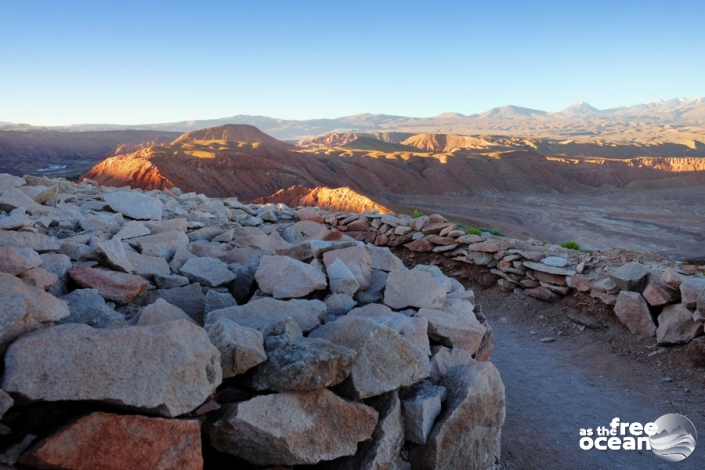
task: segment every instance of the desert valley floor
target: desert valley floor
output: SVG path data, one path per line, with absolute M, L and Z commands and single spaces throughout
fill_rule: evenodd
M 651 190 L 626 190 L 577 195 L 561 194 L 524 195 L 498 194 L 473 197 L 397 197 L 390 206 L 401 212 L 410 213 L 417 208 L 427 213 L 440 212 L 450 218 L 476 226 L 496 227 L 514 238 L 533 238 L 554 243 L 573 241 L 588 249 L 621 248 L 640 251 L 651 251 L 676 260 L 700 259 L 704 256 L 703 245 L 705 238 L 705 196 L 701 188 L 690 188 Z

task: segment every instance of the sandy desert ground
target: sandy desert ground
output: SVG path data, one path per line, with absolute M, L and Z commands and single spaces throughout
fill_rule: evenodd
M 396 199 L 391 207 L 397 211 L 411 213 L 416 208 L 426 213 L 439 212 L 453 219 L 476 226 L 497 228 L 512 237 L 523 238 L 529 237 L 553 243 L 576 241 L 585 249 L 625 248 L 630 250 L 651 251 L 677 260 L 690 259 L 702 260 L 705 256 L 705 192 L 698 187 L 660 190 L 623 190 L 585 195 L 558 194 L 554 195 L 496 195 L 460 198 L 435 196 L 431 197 L 407 197 Z

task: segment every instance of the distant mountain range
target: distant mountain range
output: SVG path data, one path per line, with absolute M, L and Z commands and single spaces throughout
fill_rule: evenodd
M 536 134 L 537 130 L 554 136 L 597 135 L 600 123 L 627 123 L 638 122 L 643 124 L 694 123 L 702 124 L 705 119 L 705 98 L 675 98 L 666 101 L 658 99 L 632 106 L 601 110 L 581 101 L 555 113 L 511 105 L 494 108 L 482 113 L 467 115 L 456 113 L 444 113 L 434 117 L 410 117 L 380 114 L 362 114 L 332 119 L 286 120 L 262 116 L 240 115 L 217 119 L 134 125 L 86 124 L 46 128 L 59 131 L 99 131 L 133 129 L 176 132 L 186 132 L 228 124 L 246 124 L 254 126 L 274 137 L 294 142 L 304 138 L 332 132 L 416 132 L 489 133 L 516 135 Z M 4 130 L 35 130 L 39 128 L 23 124 L 18 125 L 0 122 Z M 576 123 L 584 125 L 576 128 Z

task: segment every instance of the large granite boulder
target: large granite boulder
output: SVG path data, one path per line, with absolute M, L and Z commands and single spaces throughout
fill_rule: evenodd
M 374 321 L 364 318 L 347 316 L 316 329 L 309 334 L 309 338 L 321 338 L 353 350 L 358 354 L 349 377 L 339 387 L 341 394 L 356 399 L 362 399 L 379 395 L 385 392 L 415 383 L 429 376 L 430 368 L 428 356 L 422 351 L 393 330 Z
M 144 220 L 162 220 L 163 203 L 159 199 L 146 195 L 131 191 L 117 191 L 119 192 L 108 193 L 103 195 L 103 200 L 110 205 L 111 209 L 133 219 Z
M 255 278 L 261 290 L 277 299 L 298 298 L 303 297 L 316 290 L 322 290 L 327 288 L 326 277 L 322 271 L 313 266 L 286 256 L 265 256 L 260 259 L 260 263 L 255 273 Z
M 191 411 L 203 403 L 221 381 L 220 353 L 210 342 L 203 329 L 186 321 L 176 321 L 149 326 L 138 326 L 115 329 L 96 329 L 80 324 L 61 325 L 28 334 L 12 343 L 5 356 L 5 372 L 1 388 L 31 401 L 91 400 L 107 402 L 169 417 L 177 416 Z
M 448 288 L 446 283 L 436 281 L 429 272 L 416 270 L 409 271 L 393 271 L 388 274 L 386 284 L 384 296 L 384 303 L 390 307 L 396 309 L 401 309 L 409 307 L 421 308 L 425 307 L 432 308 L 442 308 Z
M 648 305 L 642 295 L 637 292 L 632 292 L 624 290 L 618 294 L 615 306 L 615 312 L 620 321 L 628 327 L 632 334 L 643 336 L 653 336 L 656 332 L 656 326 L 652 319 Z
M 312 464 L 355 454 L 359 442 L 367 440 L 371 437 L 378 419 L 377 411 L 362 404 L 345 401 L 326 389 L 304 392 L 288 392 L 258 396 L 246 401 L 224 406 L 220 414 L 206 423 L 205 430 L 212 446 L 222 452 L 226 452 L 244 459 L 258 466 L 277 465 L 297 465 Z
M 492 363 L 475 361 L 469 364 L 457 366 L 450 369 L 440 385 L 447 389 L 447 396 L 443 408 L 432 429 L 426 445 L 412 447 L 409 453 L 409 460 L 414 470 L 462 469 L 489 469 L 499 462 L 500 454 L 500 433 L 505 417 L 505 390 L 498 371 Z

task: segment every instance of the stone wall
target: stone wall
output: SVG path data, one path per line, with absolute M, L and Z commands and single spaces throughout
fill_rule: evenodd
M 273 205 L 245 205 L 234 199 L 213 199 L 179 190 L 142 192 L 41 178 L 0 175 L 0 350 L 3 360 L 0 406 L 0 466 L 7 468 L 145 469 L 258 468 L 409 469 L 491 468 L 499 463 L 501 427 L 504 421 L 504 389 L 498 370 L 489 362 L 493 341 L 492 328 L 474 305 L 474 293 L 430 264 L 409 269 L 381 241 L 399 241 L 381 230 L 388 221 L 372 213 L 369 218 Z M 418 229 L 441 239 L 451 231 L 430 232 L 443 221 L 428 220 Z M 375 244 L 358 240 L 373 235 Z
M 668 260 L 649 253 L 631 253 L 620 250 L 587 253 L 546 244 L 535 240 L 521 240 L 492 236 L 488 233 L 470 236 L 440 215 L 422 216 L 417 218 L 401 215 L 366 213 L 362 214 L 334 213 L 302 207 L 299 211 L 300 218 L 322 221 L 356 239 L 379 246 L 400 247 L 419 253 L 434 253 L 445 256 L 459 265 L 483 266 L 494 276 L 493 281 L 503 291 L 533 297 L 543 301 L 553 302 L 570 295 L 583 295 L 598 299 L 608 306 L 613 306 L 615 315 L 633 334 L 656 338 L 658 345 L 671 345 L 687 343 L 702 335 L 705 318 L 705 278 L 702 273 L 704 267 L 690 265 L 680 266 Z M 700 338 L 693 350 L 704 348 Z

